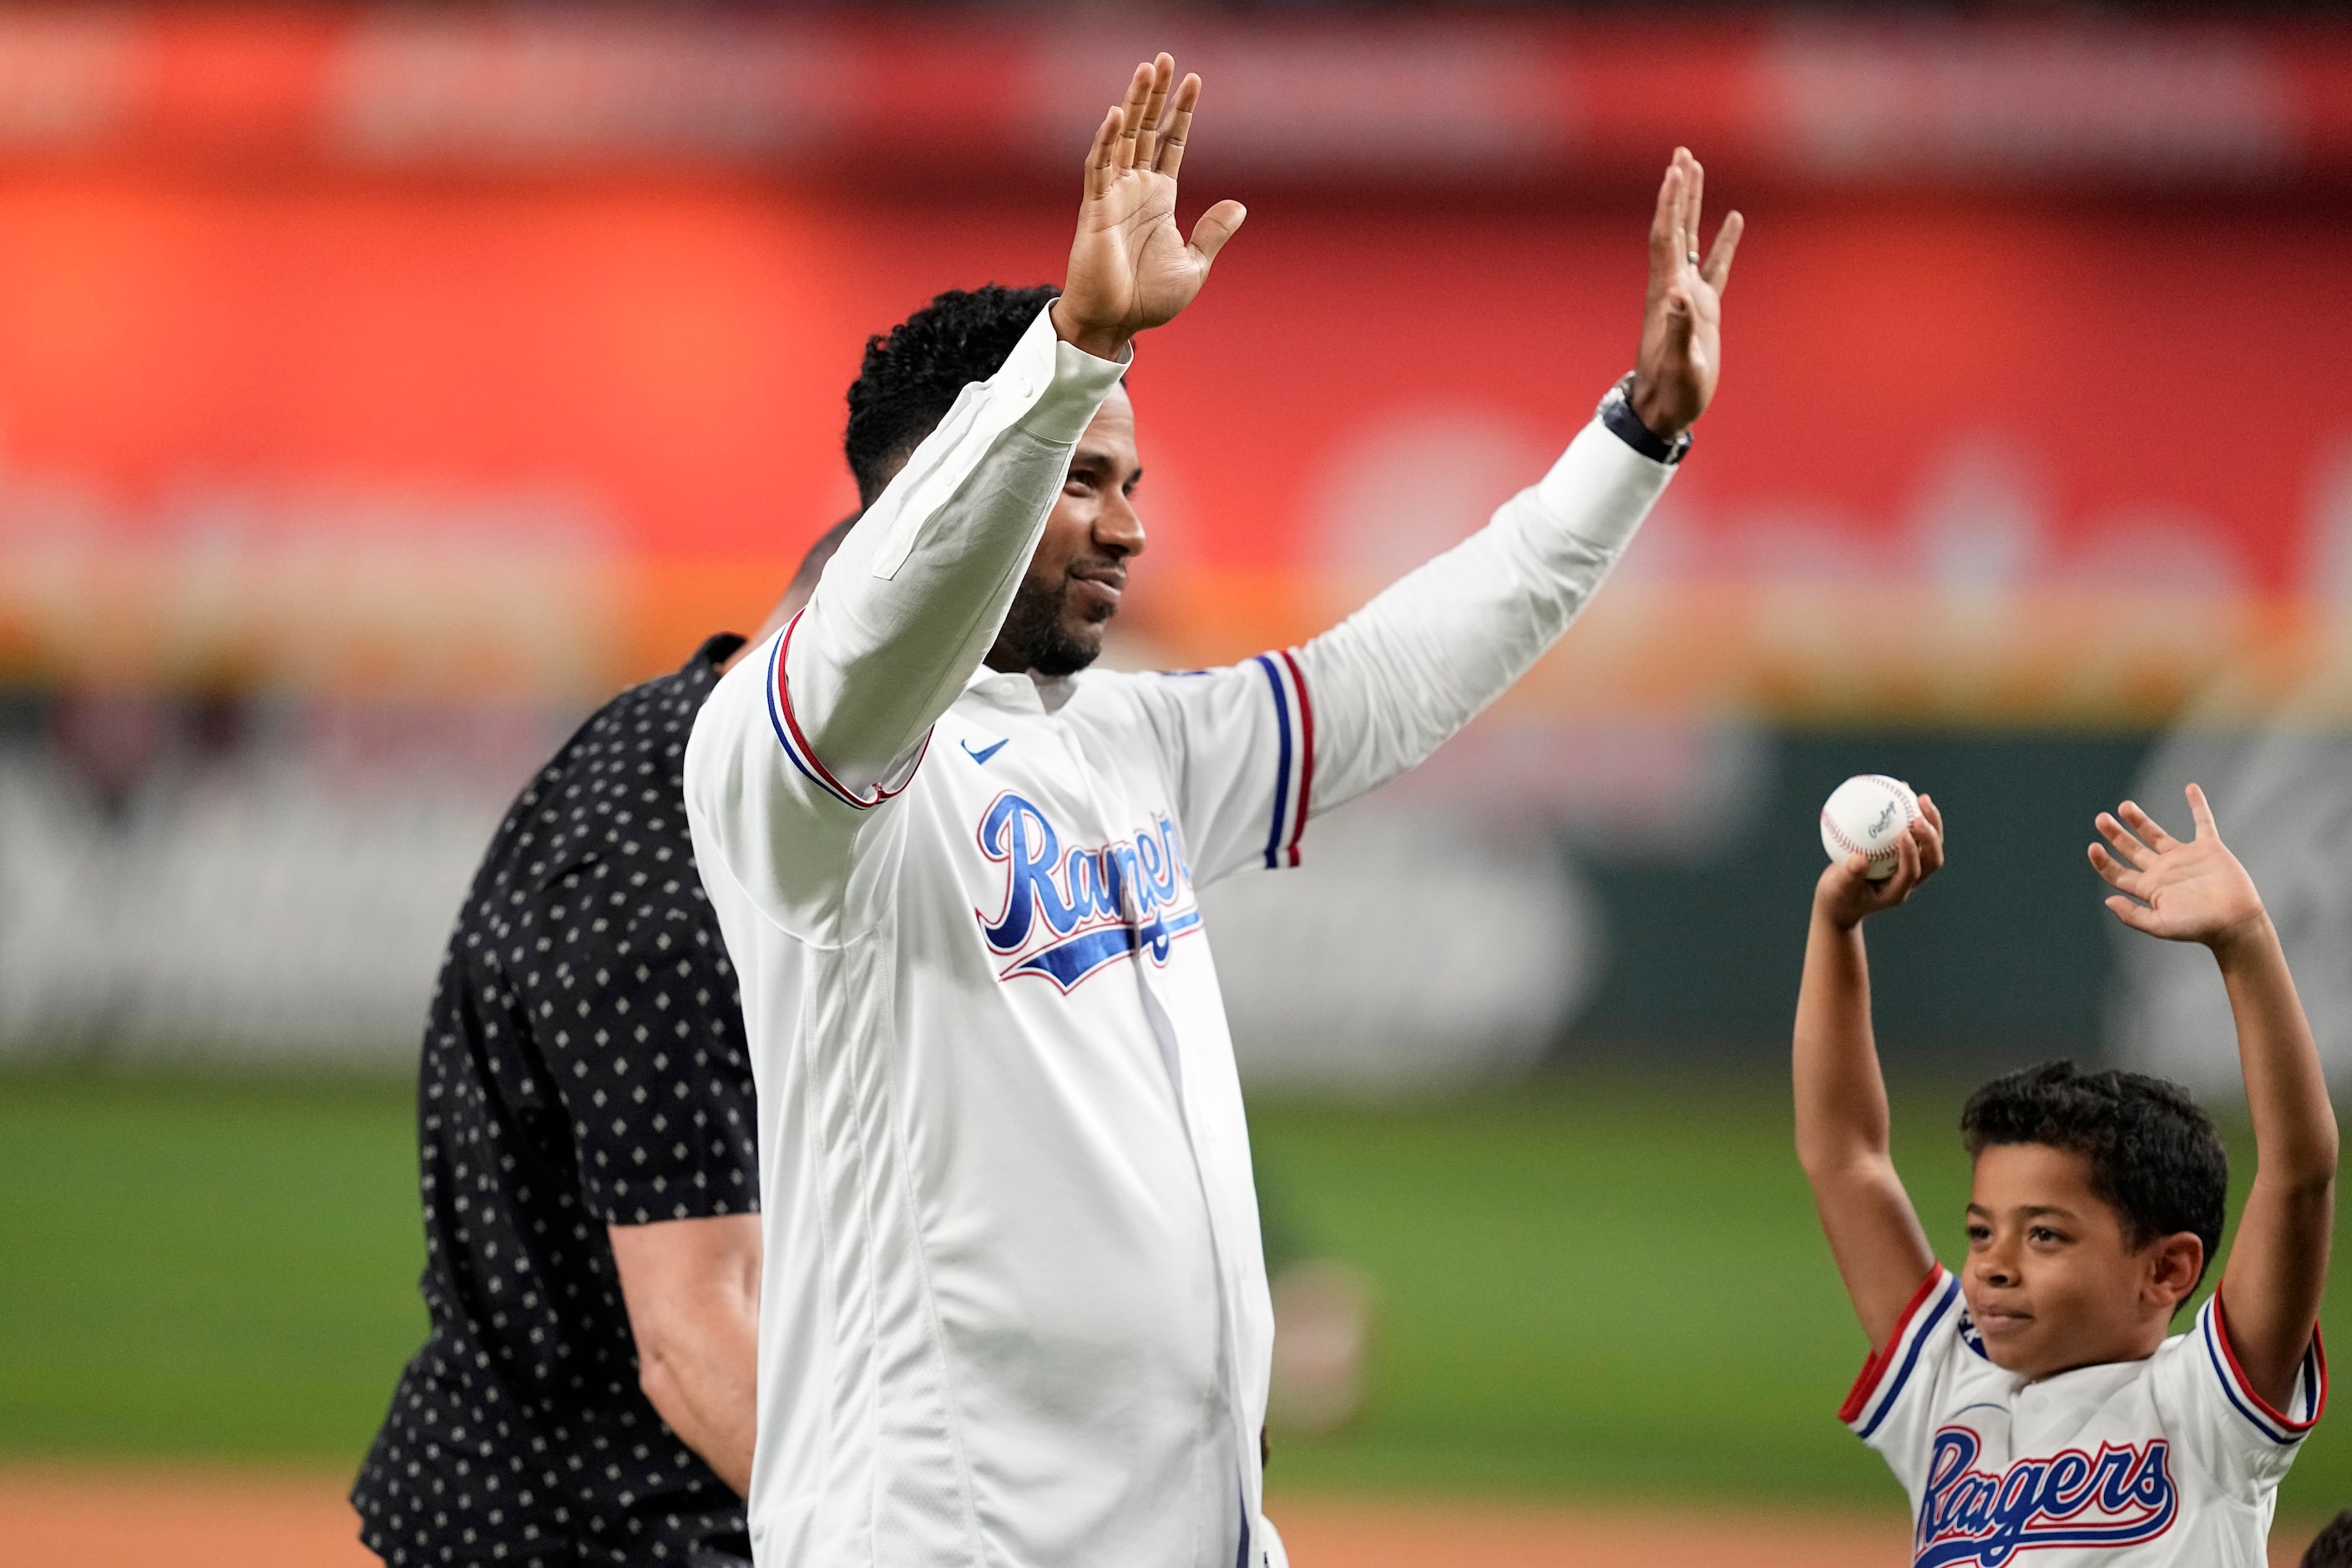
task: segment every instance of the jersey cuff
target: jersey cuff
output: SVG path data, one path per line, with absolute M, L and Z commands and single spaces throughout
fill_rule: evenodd
M 1957 1279 L 1939 1264 L 1934 1267 L 1905 1308 L 1884 1350 L 1871 1353 L 1838 1413 L 1840 1420 L 1867 1441 L 1883 1423 L 1915 1371 L 1927 1336 L 1958 1311 L 1961 1291 Z
M 823 794 L 856 810 L 870 810 L 902 792 L 919 768 L 930 738 L 928 731 L 894 787 L 878 785 L 863 795 L 839 782 L 808 745 L 793 708 L 787 671 L 787 649 L 806 607 L 794 615 L 772 645 L 765 695 L 772 726 L 789 761 Z
M 1312 700 L 1301 669 L 1293 653 L 1286 649 L 1254 658 L 1270 685 L 1276 722 L 1277 751 L 1271 825 L 1263 858 L 1265 868 L 1295 867 L 1300 863 L 1300 844 L 1310 806 L 1313 774 L 1315 731 Z
M 1554 524 L 1594 550 L 1612 552 L 1626 546 L 1675 473 L 1674 468 L 1639 454 L 1596 418 L 1582 429 L 1534 487 L 1538 503 Z
M 2326 1405 L 2327 1372 L 2319 1327 L 2315 1321 L 2311 1342 L 2305 1353 L 2289 1403 L 2293 1414 L 2279 1411 L 2253 1388 L 2238 1363 L 2228 1335 L 2221 1296 L 2218 1290 L 2200 1311 L 2197 1331 L 2201 1347 L 2230 1403 L 2245 1420 L 2273 1442 L 2283 1446 L 2296 1444 L 2315 1426 Z
M 1012 390 L 1027 404 L 1017 423 L 1042 439 L 1059 445 L 1074 445 L 1090 423 L 1102 402 L 1120 382 L 1133 363 L 1134 350 L 1130 343 L 1122 361 L 1104 361 L 1060 340 L 1052 326 L 1050 303 L 1034 322 L 1000 374 L 1012 377 Z

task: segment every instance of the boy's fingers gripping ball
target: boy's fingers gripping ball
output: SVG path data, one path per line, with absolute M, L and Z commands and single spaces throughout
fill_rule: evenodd
M 1881 880 L 1892 875 L 1898 866 L 1897 841 L 1921 816 L 1916 794 L 1904 782 L 1883 774 L 1854 775 L 1841 784 L 1827 800 L 1821 812 L 1821 833 L 1824 848 L 1832 861 L 1841 861 L 1856 851 L 1871 857 L 1865 875 L 1869 880 Z

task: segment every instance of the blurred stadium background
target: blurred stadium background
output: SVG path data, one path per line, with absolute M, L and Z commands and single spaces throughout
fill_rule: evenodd
M 1948 1133 L 1959 1090 L 1990 1068 L 2061 1052 L 2156 1068 L 2231 1102 L 2235 1057 L 2210 966 L 2107 930 L 2082 851 L 2092 812 L 2135 790 L 2163 816 L 2198 777 L 2272 900 L 2338 1083 L 2352 1077 L 2352 25 L 2324 8 L 1525 6 L 1434 10 L 1304 4 L 1163 9 L 134 5 L 0 9 L 0 1561 L 11 1558 L 7 1480 L 171 1462 L 334 1479 L 354 1463 L 423 1325 L 406 1074 L 440 942 L 486 834 L 529 769 L 604 695 L 761 617 L 809 540 L 855 505 L 837 437 L 861 342 L 941 288 L 1059 277 L 1078 149 L 1127 64 L 1162 46 L 1209 83 L 1187 205 L 1238 195 L 1253 220 L 1181 327 L 1145 341 L 1135 375 L 1152 541 L 1122 621 L 1121 661 L 1195 666 L 1307 637 L 1531 479 L 1631 359 L 1653 183 L 1677 141 L 1707 161 L 1711 209 L 1747 211 L 1722 395 L 1689 467 L 1590 616 L 1524 685 L 1407 784 L 1311 831 L 1306 871 L 1226 889 L 1213 907 L 1276 1242 L 1368 1289 L 1376 1322 L 1360 1410 L 1279 1445 L 1273 1485 L 1300 1500 L 1572 1499 L 1580 1507 L 1822 1510 L 1900 1530 L 1899 1493 L 1830 1415 L 1862 1355 L 1788 1148 L 1780 1074 L 1822 796 L 1853 771 L 1901 773 L 1945 803 L 1957 859 L 1927 900 L 1873 937 L 1910 1170 L 1948 1247 L 1966 1173 Z M 2284 1494 L 2291 1522 L 2352 1504 L 2352 1438 L 2323 1426 Z

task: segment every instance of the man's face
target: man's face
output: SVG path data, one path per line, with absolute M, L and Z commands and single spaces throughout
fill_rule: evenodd
M 2202 1258 L 2202 1246 L 2192 1234 L 2164 1237 L 2135 1248 L 2128 1241 L 2122 1215 L 2092 1190 L 2089 1162 L 2082 1155 L 2040 1143 L 1989 1145 L 1977 1158 L 1967 1218 L 1969 1249 L 1961 1284 L 1990 1359 L 2005 1370 L 2036 1378 L 2089 1364 L 2145 1358 L 2159 1344 L 2174 1307 L 2193 1288 Z
M 986 664 L 1000 671 L 1067 675 L 1087 667 L 1100 654 L 1106 625 L 1116 612 L 1126 586 L 1126 562 L 1143 551 L 1146 536 L 1130 498 L 1141 477 L 1132 405 L 1123 387 L 1114 388 L 1076 446 L 1067 477 Z

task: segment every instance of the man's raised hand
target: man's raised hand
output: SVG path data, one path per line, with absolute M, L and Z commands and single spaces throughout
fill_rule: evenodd
M 1719 377 L 1721 301 L 1745 220 L 1736 210 L 1725 219 L 1702 265 L 1699 239 L 1705 172 L 1687 149 L 1677 148 L 1661 187 L 1649 239 L 1649 282 L 1631 407 L 1646 428 L 1670 440 L 1695 424 L 1713 396 Z
M 1123 102 L 1108 110 L 1096 135 L 1086 166 L 1085 194 L 1063 293 L 1052 308 L 1055 329 L 1061 339 L 1101 358 L 1117 359 L 1132 335 L 1173 319 L 1197 294 L 1219 249 L 1245 219 L 1245 210 L 1237 201 L 1220 201 L 1199 219 L 1188 244 L 1175 224 L 1177 176 L 1201 91 L 1201 79 L 1190 74 L 1174 85 L 1173 58 L 1165 53 L 1137 68 Z

